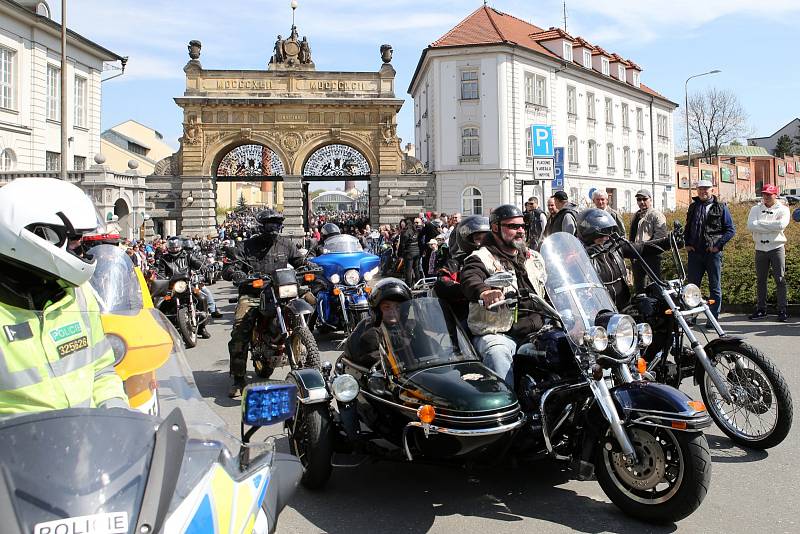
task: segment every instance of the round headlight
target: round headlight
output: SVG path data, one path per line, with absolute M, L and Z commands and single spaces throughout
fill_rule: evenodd
M 361 277 L 359 271 L 355 269 L 351 269 L 344 272 L 344 280 L 345 284 L 353 286 L 353 285 L 357 285 L 360 281 Z
M 332 274 L 330 277 L 330 282 L 334 284 L 338 284 L 340 281 L 340 276 L 337 274 Z
M 331 387 L 334 397 L 340 402 L 347 403 L 352 401 L 357 395 L 359 391 L 359 386 L 357 380 L 351 375 L 347 374 L 343 374 L 335 377 L 332 382 Z
M 681 297 L 686 306 L 690 308 L 694 308 L 698 306 L 702 303 L 702 294 L 700 289 L 697 285 L 693 284 L 686 284 L 681 291 Z
M 587 347 L 597 352 L 603 352 L 608 346 L 608 338 L 607 331 L 602 326 L 594 326 L 587 331 L 584 338 Z
M 634 353 L 637 347 L 637 337 L 636 324 L 632 318 L 628 315 L 615 314 L 610 319 L 608 325 L 608 333 L 609 339 L 615 351 L 624 356 L 629 356 Z
M 188 286 L 187 282 L 183 280 L 179 280 L 174 283 L 173 287 L 173 291 L 177 293 L 182 293 L 186 291 L 188 287 Z
M 376 267 L 371 270 L 365 273 L 364 276 L 364 280 L 368 282 L 378 273 L 380 267 Z
M 653 333 L 652 328 L 649 324 L 645 323 L 637 324 L 637 331 L 639 339 L 639 346 L 643 348 L 648 346 L 652 343 L 653 339 Z

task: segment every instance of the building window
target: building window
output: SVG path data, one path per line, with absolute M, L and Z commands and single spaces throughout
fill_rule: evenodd
M 612 99 L 608 96 L 605 100 L 605 120 L 607 125 L 614 125 L 613 118 L 613 106 Z
M 658 153 L 658 167 L 659 175 L 662 179 L 669 177 L 669 155 L 665 153 Z
M 470 158 L 470 160 L 477 160 L 480 155 L 479 129 L 472 127 L 462 128 L 462 158 Z
M 128 140 L 128 151 L 139 155 L 146 156 L 148 151 L 149 150 L 144 147 Z
M 629 107 L 627 103 L 623 103 L 621 104 L 622 120 L 622 126 L 625 130 L 629 128 Z
M 668 128 L 667 117 L 666 115 L 658 114 L 657 117 L 657 135 L 664 140 L 668 140 Z
M 74 125 L 77 127 L 86 127 L 87 123 L 87 79 L 77 76 L 75 77 L 74 96 L 74 112 L 75 110 Z
M 568 139 L 568 154 L 567 152 L 568 163 L 571 165 L 578 165 L 578 144 L 576 136 L 570 136 Z
M 575 187 L 571 187 L 573 188 L 570 188 L 570 193 L 569 197 L 573 203 L 578 201 L 579 193 L 579 189 Z
M 595 119 L 595 102 L 594 93 L 587 93 L 587 119 L 594 121 Z
M 546 107 L 547 89 L 547 82 L 546 77 L 530 73 L 526 73 L 525 78 L 525 100 L 526 104 L 532 104 L 537 106 Z
M 567 110 L 568 114 L 573 116 L 577 114 L 577 107 L 576 88 L 572 86 L 567 86 Z
M 532 150 L 532 128 L 526 128 L 526 158 L 530 159 L 533 157 Z
M 638 72 L 634 71 L 632 76 L 633 80 L 633 85 L 638 88 L 639 86 L 640 88 L 640 76 Z
M 7 109 L 13 109 L 15 105 L 15 70 L 16 52 L 0 47 L 0 107 Z
M 572 43 L 564 40 L 563 45 L 563 58 L 568 61 L 573 61 L 573 58 Z
M 613 143 L 607 143 L 607 165 L 608 169 L 612 170 L 615 168 L 614 147 Z
M 474 100 L 479 99 L 478 76 L 478 70 L 466 70 L 461 72 L 461 100 Z
M 13 150 L 8 148 L 3 150 L 0 154 L 0 171 L 12 171 L 15 166 L 16 158 Z
M 637 128 L 638 132 L 644 132 L 643 112 L 642 108 L 637 108 L 636 111 L 636 116 Z
M 47 70 L 47 119 L 55 121 L 60 120 L 60 70 L 52 65 L 48 65 Z
M 631 191 L 627 190 L 625 192 L 625 211 L 627 212 L 631 212 L 632 210 L 632 196 Z
M 462 213 L 464 216 L 469 215 L 483 215 L 482 204 L 482 193 L 478 188 L 472 187 L 466 187 L 462 193 Z
M 82 156 L 74 156 L 73 163 L 73 167 L 75 171 L 81 171 L 86 170 L 86 157 Z
M 637 171 L 640 176 L 644 176 L 646 171 L 645 170 L 645 163 L 644 150 L 640 148 L 637 153 Z
M 607 58 L 603 57 L 601 59 L 601 71 L 603 75 L 610 75 L 610 68 L 609 61 Z
M 667 211 L 668 209 L 668 194 L 666 191 L 662 192 L 662 211 Z
M 619 80 L 625 81 L 626 77 L 625 76 L 625 67 L 622 65 L 618 65 L 618 76 Z
M 595 140 L 588 140 L 588 164 L 590 168 L 597 168 L 597 146 Z
M 583 63 L 585 68 L 592 68 L 591 52 L 588 50 L 584 49 L 583 54 Z
M 624 170 L 627 174 L 631 172 L 631 164 L 630 149 L 627 145 L 623 149 L 623 162 Z
M 46 151 L 46 160 L 45 171 L 60 171 L 60 153 Z

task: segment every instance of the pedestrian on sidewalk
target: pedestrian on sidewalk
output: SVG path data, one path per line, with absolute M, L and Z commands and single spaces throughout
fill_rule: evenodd
M 790 217 L 789 208 L 777 201 L 778 189 L 775 185 L 767 184 L 762 188 L 762 202 L 752 207 L 749 214 L 747 226 L 752 233 L 755 246 L 755 264 L 757 283 L 757 302 L 755 311 L 748 318 L 752 320 L 759 319 L 766 317 L 767 280 L 770 268 L 776 284 L 777 292 L 778 321 L 784 322 L 788 321 L 787 304 L 787 289 L 785 277 L 785 246 L 786 238 L 783 231 L 789 224 Z

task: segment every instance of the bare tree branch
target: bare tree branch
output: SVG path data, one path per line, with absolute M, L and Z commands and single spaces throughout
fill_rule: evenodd
M 724 89 L 710 88 L 705 91 L 692 94 L 689 99 L 689 126 L 693 150 L 698 150 L 708 158 L 717 154 L 720 146 L 728 144 L 735 140 L 742 139 L 752 135 L 752 129 L 748 123 L 748 116 L 733 92 Z

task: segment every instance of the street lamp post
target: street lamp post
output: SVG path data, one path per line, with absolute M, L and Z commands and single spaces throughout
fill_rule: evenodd
M 688 83 L 691 79 L 703 76 L 720 73 L 720 70 L 715 69 L 711 71 L 690 76 L 685 83 L 685 103 L 687 146 L 687 172 L 689 173 L 688 178 L 691 186 L 691 169 L 690 146 L 690 132 L 689 119 L 688 96 Z
M 60 126 L 61 136 L 60 147 L 61 151 L 60 164 L 60 176 L 62 180 L 67 181 L 68 157 L 68 149 L 67 108 L 67 26 L 66 20 L 67 0 L 62 0 L 61 5 L 61 60 L 60 83 Z

